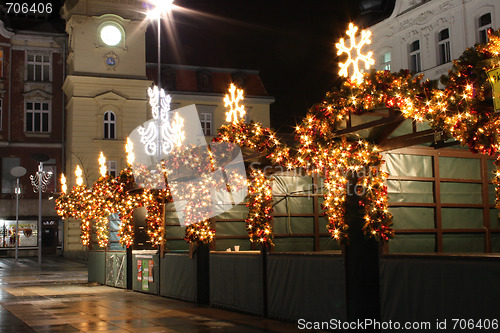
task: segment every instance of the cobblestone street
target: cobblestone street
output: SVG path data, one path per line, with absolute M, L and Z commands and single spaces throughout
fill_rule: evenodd
M 296 325 L 214 308 L 116 288 L 87 283 L 87 268 L 83 262 L 75 262 L 55 257 L 43 259 L 42 270 L 38 266 L 36 258 L 22 258 L 17 262 L 13 259 L 0 259 L 0 332 L 104 332 L 108 331 L 119 332 L 292 332 L 298 329 Z

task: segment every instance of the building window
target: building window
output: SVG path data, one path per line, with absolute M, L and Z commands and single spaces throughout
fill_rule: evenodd
M 199 115 L 203 132 L 205 136 L 211 136 L 212 134 L 212 114 L 210 113 L 199 113 Z
M 50 55 L 27 54 L 27 81 L 50 81 Z
M 488 40 L 487 33 L 489 29 L 492 29 L 492 24 L 491 13 L 487 13 L 479 17 L 478 24 L 478 42 L 482 44 L 486 43 Z
M 252 107 L 249 107 L 245 106 L 245 113 L 243 117 L 243 119 L 246 124 L 250 124 L 252 121 L 250 114 L 252 109 Z
M 103 134 L 104 139 L 116 139 L 116 119 L 115 114 L 111 111 L 106 111 L 104 114 L 104 122 L 103 120 L 104 128 L 104 136 Z
M 438 47 L 439 65 L 444 64 L 450 62 L 451 60 L 450 42 L 449 35 L 449 29 L 444 29 L 439 32 L 438 37 Z
M 2 193 L 7 194 L 14 194 L 15 187 L 17 182 L 15 177 L 11 175 L 11 169 L 15 167 L 20 166 L 20 158 L 14 157 L 5 157 L 1 159 L 2 165 L 2 177 L 1 181 L 2 181 L 1 187 L 2 189 Z
M 214 123 L 213 123 L 215 111 L 217 107 L 218 106 L 212 105 L 201 105 L 197 104 L 196 106 L 202 129 L 204 135 L 207 136 L 213 136 L 214 134 Z
M 410 44 L 410 71 L 414 72 L 416 73 L 421 71 L 421 64 L 420 49 L 420 45 L 419 40 L 417 40 Z
M 199 92 L 213 92 L 212 75 L 211 71 L 207 70 L 201 70 L 196 72 L 197 84 L 197 88 Z
M 3 50 L 0 50 L 0 78 L 3 77 L 3 65 L 4 61 L 3 54 Z
M 115 177 L 117 176 L 117 162 L 115 161 L 107 161 L 107 174 L 114 178 Z
M 380 60 L 381 64 L 381 69 L 384 70 L 390 71 L 391 69 L 391 52 L 389 51 L 382 53 Z
M 26 101 L 26 132 L 50 132 L 50 102 Z

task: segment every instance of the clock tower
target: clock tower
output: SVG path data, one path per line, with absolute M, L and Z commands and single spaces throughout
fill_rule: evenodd
M 117 172 L 126 166 L 124 147 L 126 138 L 133 129 L 146 121 L 146 107 L 147 87 L 151 86 L 151 81 L 146 79 L 145 48 L 145 36 L 147 25 L 142 1 L 128 0 L 67 0 L 62 9 L 62 15 L 66 22 L 66 31 L 69 37 L 67 63 L 68 72 L 63 87 L 67 100 L 66 141 L 66 169 L 69 186 L 74 184 L 74 171 L 77 164 L 83 169 L 86 185 L 90 186 L 99 177 L 97 159 L 102 150 L 108 161 L 108 169 Z
M 66 31 L 68 35 L 67 74 L 63 87 L 66 98 L 66 113 L 65 168 L 69 189 L 75 184 L 74 170 L 78 164 L 83 171 L 84 184 L 90 187 L 99 177 L 98 157 L 101 150 L 107 159 L 108 172 L 117 175 L 120 170 L 126 167 L 126 157 L 124 148 L 127 137 L 132 130 L 147 120 L 147 88 L 153 83 L 146 79 L 145 46 L 145 36 L 148 23 L 145 19 L 143 2 L 134 0 L 66 0 L 61 10 L 62 17 L 66 20 Z M 79 239 L 72 239 L 71 232 L 67 233 L 65 250 L 81 250 Z M 79 228 L 76 224 L 69 228 L 75 228 L 75 236 L 79 236 Z

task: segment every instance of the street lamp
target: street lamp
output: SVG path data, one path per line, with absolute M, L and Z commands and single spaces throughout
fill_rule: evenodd
M 33 187 L 33 191 L 39 194 L 39 201 L 38 224 L 38 262 L 40 266 L 42 263 L 42 204 L 41 206 L 42 200 L 42 192 L 46 191 L 49 180 L 52 176 L 52 172 L 47 172 L 43 170 L 43 161 L 39 162 L 38 170 L 36 174 L 30 176 L 31 183 Z
M 157 61 L 158 69 L 157 67 L 158 73 L 158 87 L 161 88 L 161 18 L 169 12 L 170 12 L 173 5 L 173 0 L 157 0 L 152 2 L 155 7 L 147 11 L 146 16 L 151 20 L 157 20 L 157 49 L 158 57 Z
M 162 142 L 163 126 L 162 122 L 168 121 L 168 114 L 170 110 L 170 95 L 165 96 L 161 83 L 161 18 L 169 12 L 171 11 L 174 0 L 153 0 L 152 2 L 155 7 L 147 12 L 147 17 L 152 20 L 157 20 L 157 85 L 158 87 L 151 91 L 148 91 L 150 98 L 155 96 L 155 100 L 159 103 L 155 106 L 152 104 L 153 111 L 157 107 L 159 107 L 156 122 L 156 131 L 157 135 L 156 152 L 158 163 L 159 165 L 161 163 L 162 149 Z M 162 237 L 160 253 L 163 258 L 164 247 L 165 209 L 163 202 L 162 221 Z M 168 109 L 165 110 L 160 100 L 165 101 L 168 105 Z
M 15 191 L 16 197 L 16 223 L 15 244 L 15 260 L 18 260 L 19 234 L 19 196 L 21 192 L 20 187 L 20 183 L 19 179 L 26 174 L 26 170 L 23 166 L 18 166 L 11 169 L 11 175 L 13 176 L 17 179 Z

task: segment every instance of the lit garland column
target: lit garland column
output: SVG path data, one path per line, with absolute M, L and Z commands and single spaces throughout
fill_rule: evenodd
M 91 190 L 86 187 L 83 183 L 82 175 L 82 171 L 78 165 L 75 171 L 76 177 L 76 186 L 68 193 L 63 193 L 56 201 L 56 210 L 59 216 L 60 216 L 64 219 L 73 218 L 81 220 L 80 226 L 81 230 L 81 235 L 80 237 L 83 245 L 88 247 L 90 244 L 91 222 L 93 217 L 92 212 L 93 214 L 92 208 L 94 199 Z
M 133 244 L 134 238 L 134 230 L 132 222 L 133 218 L 133 213 L 135 209 L 143 205 L 143 201 L 141 200 L 142 194 L 134 194 L 130 192 L 134 184 L 134 180 L 132 172 L 130 168 L 126 168 L 121 171 L 117 179 L 118 186 L 115 193 L 115 202 L 120 219 L 120 228 L 118 234 L 120 238 L 119 241 L 121 245 L 128 247 Z
M 290 169 L 296 165 L 290 157 L 290 149 L 280 142 L 275 132 L 257 123 L 246 124 L 244 120 L 245 112 L 244 106 L 239 104 L 244 98 L 242 89 L 238 89 L 231 83 L 229 90 L 224 99 L 225 107 L 230 107 L 226 114 L 226 121 L 230 123 L 221 127 L 218 132 L 218 136 L 213 140 L 216 142 L 229 142 L 237 144 L 242 147 L 247 147 L 256 150 L 274 163 L 283 165 Z M 270 223 L 272 220 L 272 196 L 271 181 L 260 170 L 252 170 L 250 175 L 249 188 L 249 201 L 246 205 L 250 208 L 246 220 L 247 230 L 251 242 L 261 243 L 267 246 L 273 246 L 273 232 Z
M 247 205 L 249 209 L 248 217 L 245 221 L 248 234 L 251 242 L 265 245 L 266 246 L 273 246 L 273 234 L 270 222 L 272 221 L 273 201 L 271 181 L 261 170 L 252 170 L 250 175 L 249 188 L 249 199 Z
M 164 190 L 159 190 L 151 191 L 145 190 L 142 196 L 143 204 L 146 208 L 147 212 L 146 218 L 146 222 L 148 226 L 147 232 L 150 238 L 151 244 L 156 247 L 164 243 L 164 239 L 165 231 L 164 233 L 163 215 L 164 217 L 163 211 L 165 203 L 171 202 L 171 198 L 168 189 Z
M 348 238 L 347 233 L 349 227 L 345 221 L 345 211 L 346 189 L 346 184 L 347 180 L 343 177 L 341 173 L 333 171 L 333 175 L 325 178 L 324 182 L 325 190 L 324 199 L 322 207 L 328 220 L 327 229 L 333 238 L 339 240 L 344 240 Z
M 98 161 L 100 166 L 100 177 L 94 184 L 92 188 L 92 194 L 94 199 L 92 208 L 95 221 L 95 230 L 98 244 L 100 248 L 106 248 L 108 244 L 109 239 L 108 216 L 113 213 L 116 207 L 108 201 L 112 198 L 112 190 L 113 186 L 111 177 L 107 174 L 106 159 L 101 151 Z
M 323 208 L 328 219 L 327 229 L 335 239 L 344 240 L 348 239 L 348 226 L 345 220 L 347 196 L 355 196 L 359 198 L 359 204 L 364 208 L 364 224 L 361 229 L 365 235 L 383 241 L 387 241 L 395 235 L 391 227 L 392 217 L 388 210 L 387 193 L 385 182 L 388 174 L 381 170 L 383 161 L 375 146 L 363 140 L 353 143 L 343 139 L 329 149 L 330 154 L 326 163 L 327 167 L 325 182 L 325 199 L 323 203 Z M 357 182 L 352 186 L 348 186 L 350 179 Z

